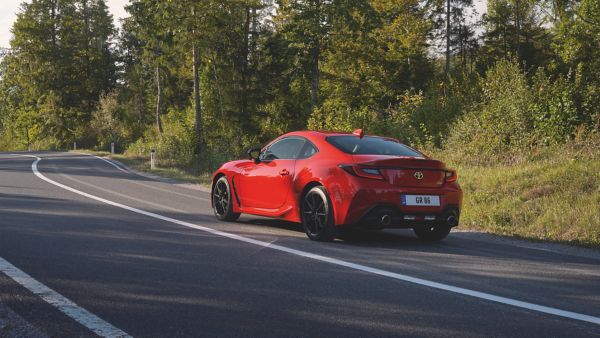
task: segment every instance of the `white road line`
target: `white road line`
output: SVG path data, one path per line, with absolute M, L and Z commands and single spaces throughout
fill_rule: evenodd
M 62 312 L 98 335 L 102 337 L 131 337 L 130 335 L 106 322 L 100 318 L 79 306 L 70 300 L 36 280 L 4 259 L 0 257 L 0 271 L 36 295 Z
M 105 158 L 98 156 L 94 155 L 90 155 L 93 156 L 95 158 L 99 159 L 108 163 L 119 170 L 123 172 L 129 173 L 130 172 L 126 170 L 112 161 L 109 160 Z
M 35 175 L 41 179 L 51 184 L 80 195 L 96 200 L 100 202 L 150 217 L 187 227 L 203 231 L 219 236 L 275 250 L 318 261 L 332 264 L 372 274 L 386 277 L 436 289 L 442 290 L 525 309 L 557 316 L 600 325 L 600 317 L 592 316 L 559 309 L 486 293 L 432 281 L 384 270 L 312 253 L 262 241 L 190 223 L 128 206 L 80 191 L 47 178 L 38 171 L 37 164 L 41 161 L 40 157 L 28 155 L 37 159 L 32 163 L 32 170 Z
M 129 173 L 128 171 L 123 168 L 119 166 L 115 163 L 105 158 L 98 156 L 80 152 L 73 151 L 72 153 L 74 154 L 88 156 L 96 158 L 108 163 L 117 169 L 123 172 Z M 10 155 L 27 156 L 32 156 L 30 155 L 14 154 L 10 154 Z

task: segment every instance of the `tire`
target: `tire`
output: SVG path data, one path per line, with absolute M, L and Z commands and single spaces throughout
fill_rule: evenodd
M 334 225 L 332 204 L 326 190 L 321 186 L 315 186 L 306 193 L 301 202 L 301 211 L 303 228 L 309 239 L 317 241 L 333 241 L 335 237 L 336 233 Z
M 419 239 L 426 241 L 439 241 L 447 237 L 450 232 L 451 227 L 444 225 L 437 225 L 429 227 L 415 228 L 413 230 Z
M 221 176 L 215 183 L 213 187 L 211 195 L 212 201 L 213 211 L 217 219 L 224 221 L 235 221 L 240 217 L 240 213 L 233 213 L 233 203 L 231 190 L 226 176 Z

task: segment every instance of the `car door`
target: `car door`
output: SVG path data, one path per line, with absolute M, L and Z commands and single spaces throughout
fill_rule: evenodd
M 268 146 L 259 156 L 260 162 L 256 164 L 246 167 L 239 178 L 237 184 L 238 193 L 242 206 L 257 208 L 272 209 L 278 209 L 284 204 L 292 188 L 296 160 L 300 151 L 304 147 L 305 140 L 298 137 L 286 137 L 275 142 Z

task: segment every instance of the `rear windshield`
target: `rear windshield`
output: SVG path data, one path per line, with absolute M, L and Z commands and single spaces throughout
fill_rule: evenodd
M 327 137 L 327 141 L 343 152 L 351 154 L 362 155 L 384 155 L 399 156 L 424 157 L 424 155 L 394 140 L 380 137 L 366 136 L 362 138 L 352 135 L 344 135 L 340 136 L 333 136 Z

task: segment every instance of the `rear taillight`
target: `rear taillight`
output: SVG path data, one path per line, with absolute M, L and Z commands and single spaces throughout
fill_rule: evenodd
M 458 175 L 457 177 L 457 172 L 454 170 L 450 170 L 450 169 L 445 171 L 445 182 L 447 183 L 451 183 L 457 181 Z
M 355 165 L 339 165 L 340 168 L 344 170 L 350 174 L 360 177 L 366 178 L 373 179 L 383 180 L 384 178 L 379 169 L 374 167 Z

